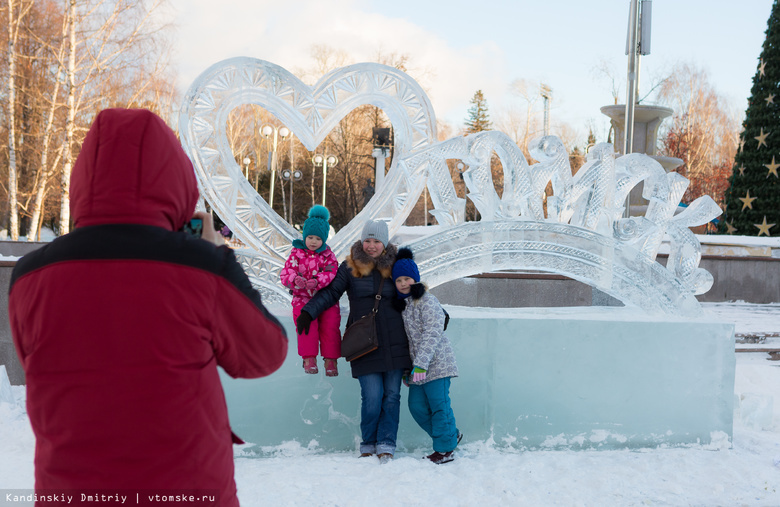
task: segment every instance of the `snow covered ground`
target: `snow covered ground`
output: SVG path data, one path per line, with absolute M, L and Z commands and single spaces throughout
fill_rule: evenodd
M 662 448 L 614 451 L 545 451 L 519 452 L 497 448 L 489 441 L 471 441 L 466 434 L 453 463 L 438 466 L 419 460 L 426 448 L 413 453 L 399 453 L 395 460 L 381 468 L 375 458 L 356 459 L 357 452 L 331 453 L 319 452 L 315 444 L 289 443 L 263 450 L 263 457 L 247 457 L 240 447 L 236 447 L 236 478 L 242 506 L 281 505 L 328 505 L 351 506 L 378 505 L 413 505 L 636 506 L 780 506 L 780 361 L 772 361 L 766 352 L 737 353 L 733 446 L 724 443 L 706 448 Z M 24 408 L 25 388 L 17 386 L 13 388 L 14 404 L 0 402 L 0 490 L 33 488 L 34 440 Z M 780 348 L 780 304 L 711 303 L 704 306 L 714 319 L 735 322 L 737 334 L 769 336 L 754 348 Z

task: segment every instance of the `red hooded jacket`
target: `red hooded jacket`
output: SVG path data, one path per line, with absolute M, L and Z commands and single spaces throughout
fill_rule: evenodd
M 125 492 L 144 501 L 144 494 L 191 494 L 216 501 L 198 504 L 237 505 L 231 432 L 217 364 L 233 377 L 253 378 L 268 375 L 280 367 L 287 354 L 287 340 L 282 326 L 265 309 L 230 249 L 177 232 L 193 214 L 198 193 L 192 166 L 170 127 L 150 111 L 110 109 L 99 113 L 84 141 L 71 178 L 71 209 L 75 230 L 19 260 L 13 273 L 9 297 L 9 316 L 15 345 L 26 374 L 28 414 L 36 437 L 35 489 L 89 494 Z

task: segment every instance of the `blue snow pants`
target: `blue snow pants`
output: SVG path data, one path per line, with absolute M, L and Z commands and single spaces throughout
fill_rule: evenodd
M 457 445 L 458 430 L 456 424 L 450 401 L 449 390 L 451 379 L 447 377 L 435 380 L 419 385 L 409 385 L 408 406 L 411 414 L 420 427 L 432 438 L 434 451 L 442 453 L 453 451 Z

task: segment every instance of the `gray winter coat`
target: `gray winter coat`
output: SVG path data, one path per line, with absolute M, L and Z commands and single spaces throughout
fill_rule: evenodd
M 450 341 L 444 334 L 444 312 L 436 297 L 426 291 L 417 299 L 413 296 L 406 298 L 406 308 L 402 313 L 404 325 L 409 342 L 409 347 L 413 365 L 427 370 L 425 381 L 415 383 L 421 384 L 441 378 L 458 376 L 458 370 L 453 350 Z

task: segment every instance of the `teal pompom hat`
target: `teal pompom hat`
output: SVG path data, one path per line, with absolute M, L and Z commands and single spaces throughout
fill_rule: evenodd
M 319 205 L 314 205 L 309 211 L 308 216 L 309 218 L 304 222 L 302 232 L 303 239 L 310 235 L 320 237 L 323 242 L 322 249 L 324 250 L 329 233 L 330 227 L 329 221 L 330 213 L 326 207 Z

